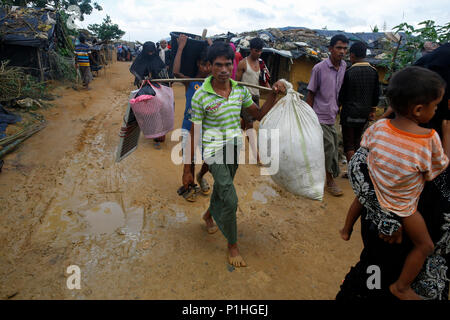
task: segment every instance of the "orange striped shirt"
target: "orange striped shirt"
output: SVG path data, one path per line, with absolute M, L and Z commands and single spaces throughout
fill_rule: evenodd
M 438 134 L 433 130 L 427 135 L 418 135 L 403 131 L 393 126 L 389 119 L 382 119 L 367 129 L 362 138 L 361 146 L 369 149 L 369 154 L 367 159 L 370 177 L 373 183 L 377 198 L 382 207 L 402 217 L 409 216 L 416 212 L 419 197 L 424 187 L 425 181 L 431 181 L 447 168 L 449 160 L 445 154 Z

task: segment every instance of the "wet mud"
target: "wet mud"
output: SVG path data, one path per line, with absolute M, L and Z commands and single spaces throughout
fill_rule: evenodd
M 61 97 L 54 101 L 55 107 L 44 111 L 48 124 L 46 128 L 31 138 L 16 151 L 6 157 L 0 182 L 0 299 L 333 299 L 346 272 L 357 260 L 362 247 L 358 223 L 351 242 L 341 241 L 338 234 L 353 196 L 348 181 L 339 178 L 338 182 L 345 192 L 344 198 L 333 198 L 326 194 L 323 202 L 309 200 L 289 193 L 277 185 L 267 176 L 261 176 L 258 165 L 240 165 L 235 180 L 239 200 L 238 215 L 238 239 L 242 254 L 249 266 L 241 269 L 229 268 L 226 257 L 226 241 L 220 233 L 208 235 L 200 217 L 208 207 L 209 197 L 199 195 L 195 203 L 188 203 L 175 192 L 181 184 L 182 166 L 170 162 L 172 149 L 179 143 L 168 136 L 161 150 L 154 149 L 152 142 L 141 136 L 138 149 L 118 164 L 115 159 L 119 131 L 133 80 L 128 71 L 129 63 L 114 63 L 93 82 L 91 91 L 77 91 L 64 87 L 57 88 L 54 93 Z M 78 265 L 81 271 L 81 290 L 69 290 L 66 284 L 68 277 L 66 270 L 70 265 Z M 184 110 L 184 86 L 175 84 L 176 114 L 176 127 L 180 127 Z M 205 178 L 212 184 L 212 177 L 208 173 Z

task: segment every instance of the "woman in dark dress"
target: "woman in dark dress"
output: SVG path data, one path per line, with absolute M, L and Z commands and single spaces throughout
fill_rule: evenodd
M 402 230 L 399 218 L 387 214 L 371 206 L 376 201 L 365 161 L 365 154 L 357 152 L 349 165 L 350 180 L 355 186 L 361 181 L 367 182 L 365 187 L 355 191 L 366 198 L 367 203 L 361 215 L 361 231 L 364 247 L 360 257 L 360 261 L 347 273 L 335 300 L 346 300 L 375 299 L 389 300 L 397 299 L 389 292 L 389 285 L 396 281 L 402 269 L 405 259 L 412 247 L 410 240 L 402 235 Z M 433 181 L 427 182 L 419 200 L 418 210 L 422 213 L 431 237 L 435 245 L 435 251 L 425 262 L 421 272 L 414 282 L 412 288 L 425 299 L 436 300 L 448 300 L 449 296 L 450 268 L 450 167 Z M 450 119 L 449 103 L 450 65 L 450 44 L 447 43 L 418 60 L 414 65 L 425 67 L 438 73 L 448 84 L 443 98 L 434 117 L 425 127 L 436 129 L 442 139 L 442 121 Z M 371 266 L 377 266 L 380 273 L 381 285 L 379 289 L 367 285 L 373 273 Z
M 149 41 L 144 43 L 143 47 L 142 52 L 138 55 L 130 68 L 130 72 L 136 77 L 134 83 L 139 89 L 143 80 L 159 79 L 163 79 L 168 78 L 168 75 L 166 66 L 159 56 L 157 50 L 156 46 L 153 42 Z M 154 144 L 155 148 L 159 149 L 161 148 L 160 143 L 165 141 L 165 135 L 154 139 Z M 169 84 L 162 84 L 165 85 Z

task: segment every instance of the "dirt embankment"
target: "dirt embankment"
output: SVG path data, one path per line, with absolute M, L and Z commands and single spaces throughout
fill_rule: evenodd
M 32 137 L 14 153 L 6 157 L 3 171 L 0 175 L 0 299 L 27 299 L 333 299 L 349 267 L 357 261 L 362 246 L 358 226 L 350 243 L 340 240 L 338 232 L 353 197 L 348 181 L 338 179 L 346 194 L 341 198 L 326 197 L 322 203 L 292 195 L 273 183 L 269 177 L 259 175 L 260 169 L 257 165 L 240 165 L 235 181 L 239 198 L 238 221 L 238 237 L 242 254 L 250 267 L 239 269 L 230 268 L 226 261 L 226 243 L 222 234 L 207 235 L 201 222 L 201 214 L 208 208 L 209 198 L 200 196 L 195 204 L 186 202 L 175 193 L 181 182 L 182 167 L 170 162 L 172 149 L 178 142 L 167 139 L 161 150 L 155 150 L 151 142 L 141 137 L 138 150 L 120 163 L 114 163 L 118 137 L 132 81 L 128 63 L 115 63 L 95 80 L 90 92 L 61 88 L 54 91 L 62 97 L 56 100 L 54 108 L 45 111 L 48 127 Z M 68 290 L 66 268 L 75 264 L 81 269 L 81 290 Z M 180 127 L 184 109 L 184 86 L 175 84 L 176 112 L 176 127 Z M 209 173 L 206 178 L 212 183 Z

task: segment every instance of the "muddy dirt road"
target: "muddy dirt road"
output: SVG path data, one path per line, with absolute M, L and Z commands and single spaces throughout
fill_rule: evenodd
M 55 102 L 55 107 L 44 112 L 48 122 L 47 128 L 32 137 L 15 152 L 7 157 L 0 177 L 0 299 L 13 299 L 333 299 L 348 269 L 357 261 L 362 246 L 358 223 L 351 242 L 341 241 L 338 233 L 353 196 L 348 181 L 339 178 L 338 182 L 346 192 L 343 198 L 333 198 L 327 195 L 322 203 L 291 195 L 271 181 L 270 177 L 260 175 L 257 165 L 240 165 L 235 181 L 239 198 L 238 221 L 238 238 L 242 254 L 249 266 L 233 270 L 226 262 L 226 242 L 220 232 L 208 236 L 201 221 L 201 215 L 208 208 L 209 197 L 199 196 L 196 203 L 188 203 L 175 193 L 181 182 L 182 167 L 170 161 L 171 150 L 178 142 L 166 141 L 161 150 L 155 150 L 151 142 L 141 137 L 138 150 L 120 163 L 114 163 L 119 131 L 133 80 L 128 71 L 129 63 L 114 63 L 93 82 L 91 91 L 83 92 L 65 88 L 55 89 L 54 93 L 60 96 Z M 71 265 L 78 265 L 81 271 L 81 290 L 69 290 L 66 285 L 68 275 L 65 270 Z M 180 127 L 185 103 L 183 85 L 175 85 L 176 109 L 176 127 Z

